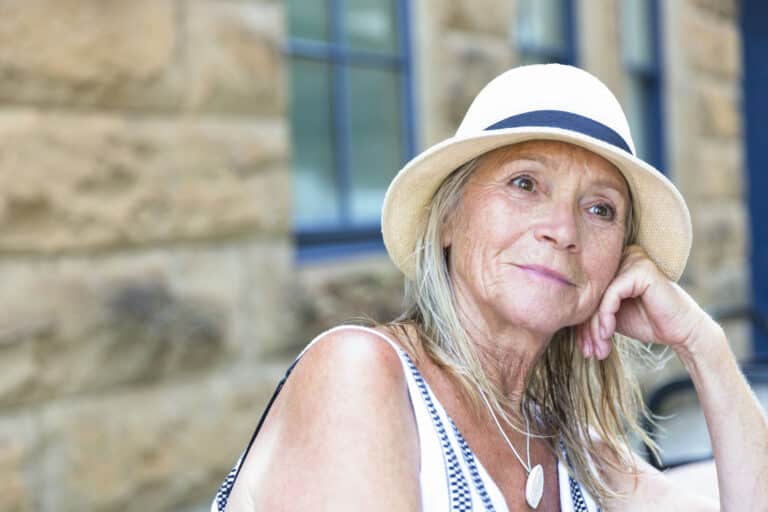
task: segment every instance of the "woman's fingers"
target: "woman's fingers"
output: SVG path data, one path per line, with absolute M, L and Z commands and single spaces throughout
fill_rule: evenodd
M 587 323 L 585 322 L 577 326 L 576 336 L 578 345 L 582 352 L 585 358 L 591 357 L 592 353 L 592 342 L 589 335 Z
M 591 318 L 589 322 L 589 330 L 593 348 L 592 352 L 593 356 L 601 359 L 605 358 L 610 350 L 609 344 L 602 337 L 600 331 L 600 318 L 596 311 Z
M 577 345 L 582 352 L 585 358 L 596 357 L 600 359 L 606 358 L 609 354 L 611 350 L 611 343 L 610 339 L 601 339 L 599 335 L 599 318 L 596 312 L 594 315 L 581 324 L 576 327 L 576 339 Z
M 616 316 L 620 309 L 623 301 L 627 299 L 640 297 L 647 289 L 650 283 L 645 277 L 648 274 L 640 270 L 637 265 L 626 269 L 616 277 L 606 290 L 596 313 L 600 320 L 599 322 L 602 329 L 603 336 L 607 338 L 611 336 L 615 331 L 616 325 Z

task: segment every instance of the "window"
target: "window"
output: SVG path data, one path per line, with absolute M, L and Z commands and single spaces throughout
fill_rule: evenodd
M 657 0 L 621 0 L 620 6 L 621 26 L 621 51 L 622 61 L 625 71 L 625 106 L 638 156 L 644 159 L 659 169 L 663 170 L 663 128 L 661 110 L 661 71 L 658 39 L 659 23 L 658 4 Z
M 383 196 L 392 177 L 414 151 L 412 114 L 411 69 L 408 33 L 407 0 L 288 0 L 287 5 L 291 86 L 290 95 L 290 117 L 293 154 L 294 202 L 294 220 L 300 259 L 357 248 L 382 247 L 379 220 Z
M 521 57 L 521 64 L 548 63 L 574 64 L 576 60 L 576 52 L 574 28 L 573 0 L 520 0 L 516 20 L 517 42 Z

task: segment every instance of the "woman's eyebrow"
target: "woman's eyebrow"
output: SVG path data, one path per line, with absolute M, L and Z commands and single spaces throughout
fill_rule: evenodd
M 591 182 L 591 186 L 598 188 L 607 188 L 616 191 L 625 201 L 628 200 L 628 194 L 626 191 L 626 185 L 617 182 L 613 180 L 599 179 Z

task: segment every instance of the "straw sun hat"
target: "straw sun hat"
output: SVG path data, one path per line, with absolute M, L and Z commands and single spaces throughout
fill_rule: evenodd
M 382 213 L 382 229 L 384 242 L 391 259 L 406 276 L 414 278 L 417 237 L 428 216 L 429 205 L 435 192 L 450 173 L 468 161 L 496 148 L 529 140 L 557 140 L 581 146 L 613 163 L 623 174 L 631 190 L 634 212 L 639 223 L 638 242 L 669 279 L 677 281 L 684 270 L 692 242 L 692 232 L 689 211 L 680 193 L 668 179 L 652 166 L 637 157 L 626 118 L 619 103 L 607 87 L 594 76 L 578 68 L 556 64 L 544 64 L 518 67 L 501 74 L 485 86 L 474 99 L 455 135 L 427 149 L 407 163 L 394 178 L 385 196 Z

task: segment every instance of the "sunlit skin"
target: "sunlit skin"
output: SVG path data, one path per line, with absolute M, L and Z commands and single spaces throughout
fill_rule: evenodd
M 629 196 L 627 185 L 621 174 L 610 162 L 580 147 L 556 141 L 532 141 L 497 150 L 485 156 L 466 183 L 460 203 L 444 229 L 442 244 L 450 250 L 450 273 L 462 316 L 471 337 L 490 354 L 489 360 L 502 362 L 495 370 L 513 380 L 504 386 L 511 393 L 518 391 L 524 372 L 505 372 L 504 363 L 525 369 L 529 367 L 546 347 L 553 334 L 563 327 L 582 323 L 594 313 L 604 292 L 615 275 L 621 261 Z

